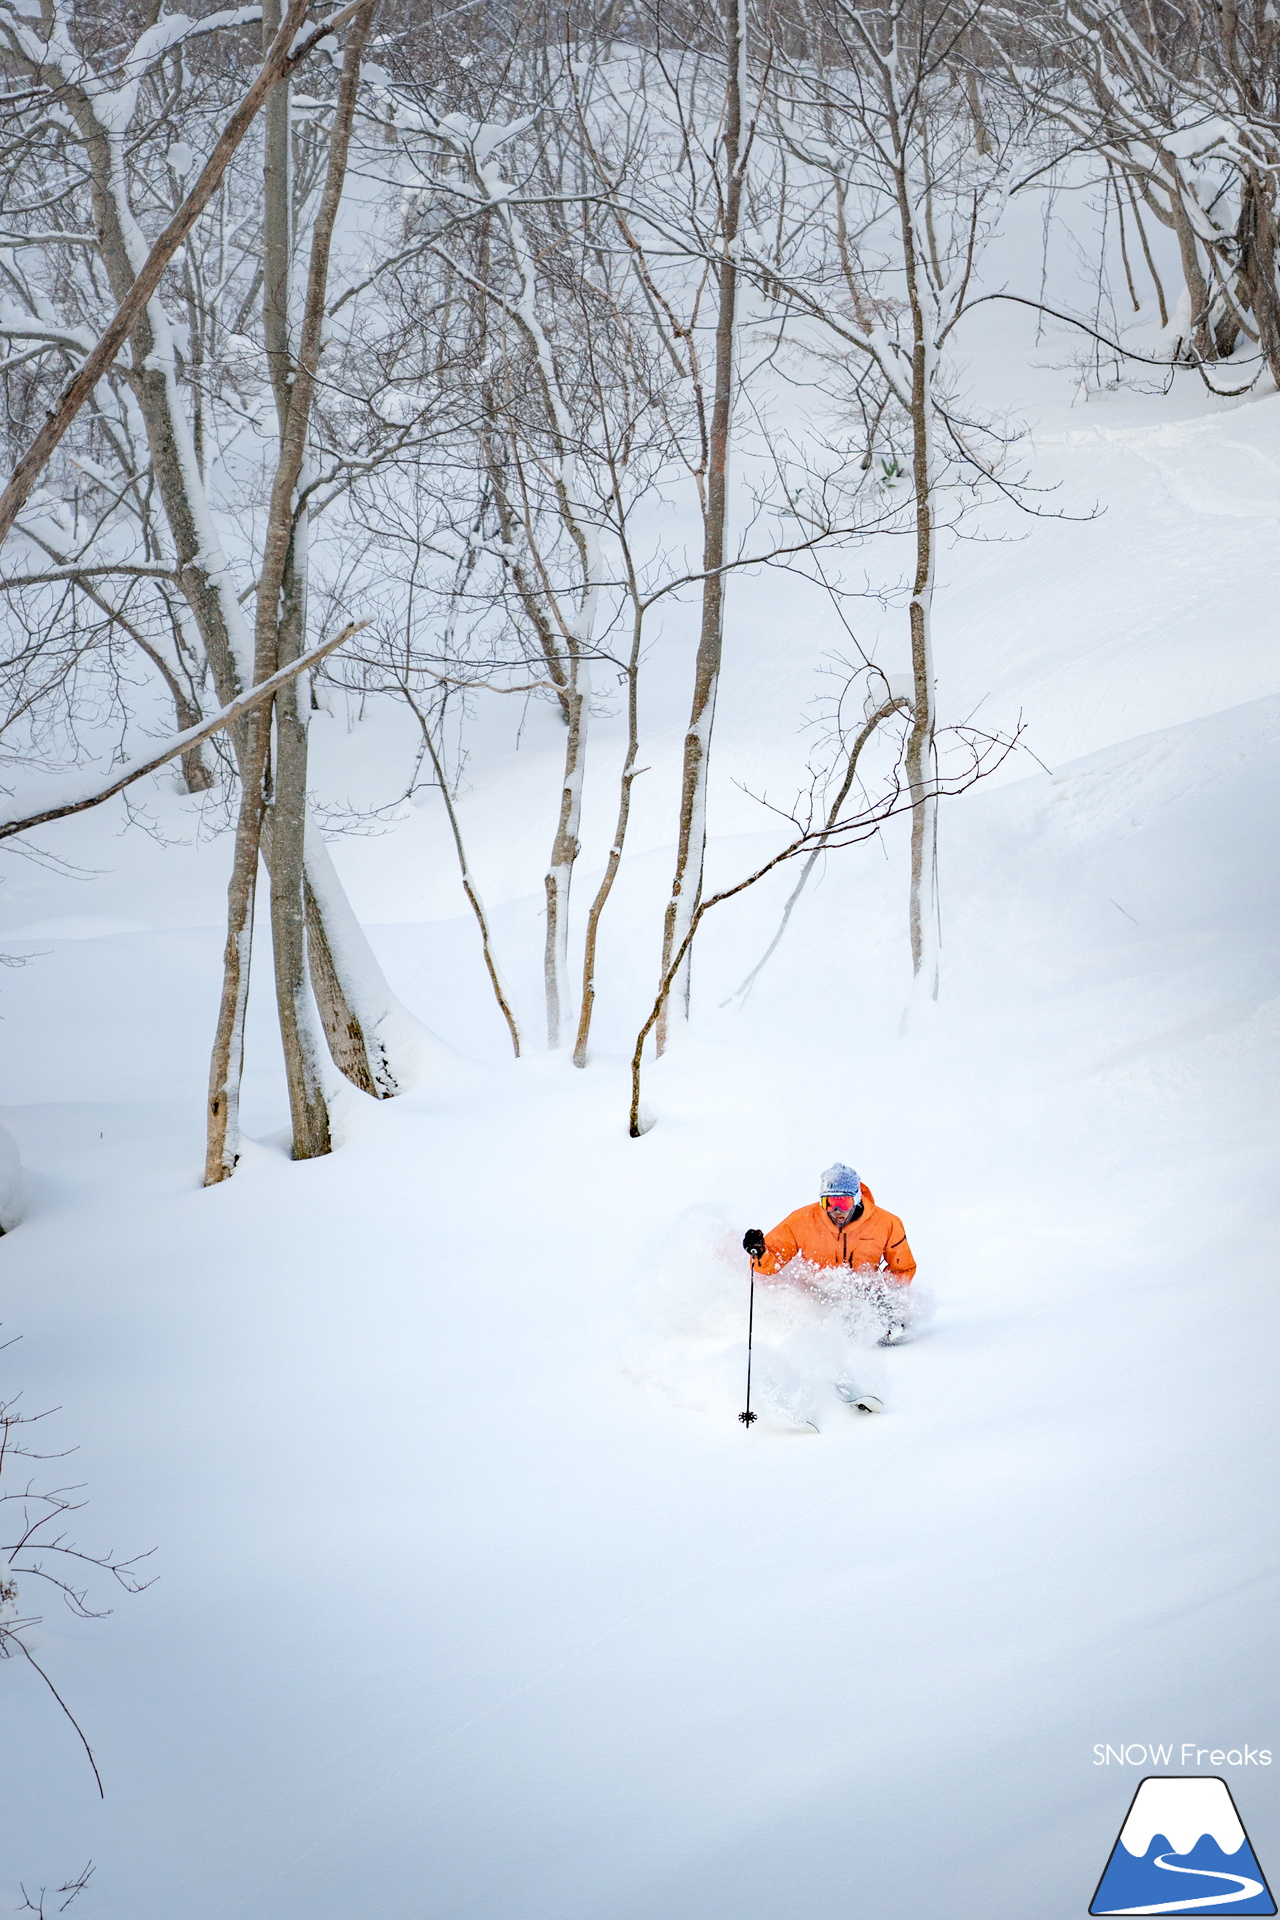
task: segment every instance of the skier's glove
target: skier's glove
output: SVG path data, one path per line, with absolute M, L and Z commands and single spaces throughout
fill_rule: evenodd
M 757 1228 L 751 1228 L 744 1235 L 742 1244 L 744 1249 L 753 1260 L 758 1259 L 763 1256 L 766 1250 L 765 1238 L 762 1231 Z

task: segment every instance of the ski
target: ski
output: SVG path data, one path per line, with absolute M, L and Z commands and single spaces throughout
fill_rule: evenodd
M 844 1383 L 837 1383 L 836 1392 L 850 1407 L 863 1412 L 877 1414 L 883 1412 L 883 1401 L 877 1396 L 868 1392 L 864 1392 Z

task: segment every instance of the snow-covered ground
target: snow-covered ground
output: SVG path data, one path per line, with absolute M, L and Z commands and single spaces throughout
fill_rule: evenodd
M 998 309 L 972 353 L 977 386 L 996 397 L 1009 366 L 1033 427 L 1032 477 L 1072 519 L 996 524 L 1013 538 L 947 553 L 936 615 L 943 710 L 1007 725 L 1021 709 L 1033 751 L 942 813 L 943 992 L 936 1014 L 900 1036 L 907 977 L 902 836 L 833 857 L 744 1005 L 720 1006 L 772 934 L 788 875 L 710 918 L 695 961 L 696 1020 L 645 1081 L 656 1127 L 629 1140 L 625 1057 L 654 982 L 656 913 L 668 882 L 688 656 L 673 640 L 651 676 L 633 848 L 605 923 L 597 1056 L 585 1075 L 540 1051 L 509 1060 L 434 795 L 333 851 L 397 991 L 443 1042 L 419 1089 L 382 1107 L 350 1096 L 333 1158 L 292 1165 L 264 973 L 251 1034 L 243 1166 L 228 1186 L 201 1191 L 202 1118 L 229 842 L 197 840 L 194 805 L 157 780 L 142 796 L 162 838 L 127 830 L 119 803 L 39 835 L 80 877 L 11 858 L 0 898 L 0 943 L 32 963 L 0 977 L 0 1111 L 27 1165 L 28 1219 L 0 1244 L 8 1370 L 91 1495 L 77 1538 L 155 1552 L 156 1585 L 96 1624 L 47 1610 L 41 1656 L 91 1738 L 108 1790 L 100 1805 L 75 1737 L 30 1673 L 6 1667 L 0 1908 L 95 1861 L 85 1920 L 330 1920 L 369 1913 L 439 1920 L 843 1920 L 850 1914 L 1061 1920 L 1084 1912 L 1141 1771 L 1094 1763 L 1097 1742 L 1273 1752 L 1275 1765 L 1225 1766 L 1262 1866 L 1280 1874 L 1275 1622 L 1276 1067 L 1280 1066 L 1280 951 L 1274 846 L 1280 779 L 1275 520 L 1280 514 L 1280 395 L 1216 402 L 1194 388 L 1073 398 L 1062 337 L 1036 350 L 1025 315 Z M 887 1402 L 879 1420 L 816 1401 L 820 1435 L 739 1424 L 748 1293 L 739 1236 L 807 1201 L 831 1159 L 850 1160 L 908 1227 L 933 1311 L 912 1344 L 858 1360 Z M 712 874 L 730 876 L 776 838 L 732 780 L 788 791 L 805 754 L 803 688 L 838 636 L 817 627 L 786 581 L 736 585 L 717 742 Z M 537 714 L 473 761 L 462 816 L 501 952 L 536 1037 L 540 886 L 555 797 L 556 726 Z M 317 780 L 330 799 L 369 798 L 408 738 L 375 714 L 356 727 L 321 721 Z M 608 845 L 619 731 L 606 721 L 594 736 L 582 902 Z M 806 1345 L 764 1302 L 762 1367 L 805 1369 Z

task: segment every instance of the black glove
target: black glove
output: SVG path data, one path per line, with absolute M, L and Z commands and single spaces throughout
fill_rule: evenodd
M 745 1233 L 742 1243 L 744 1250 L 755 1260 L 763 1256 L 766 1250 L 765 1238 L 762 1231 L 757 1228 L 751 1228 Z

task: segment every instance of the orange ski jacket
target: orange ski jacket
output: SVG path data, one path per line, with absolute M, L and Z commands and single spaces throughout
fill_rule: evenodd
M 766 1252 L 754 1262 L 757 1273 L 773 1275 L 798 1256 L 820 1268 L 847 1266 L 855 1269 L 888 1270 L 900 1283 L 910 1283 L 917 1268 L 901 1219 L 875 1204 L 871 1190 L 862 1184 L 862 1214 L 843 1228 L 837 1228 L 819 1202 L 793 1211 L 765 1237 Z

